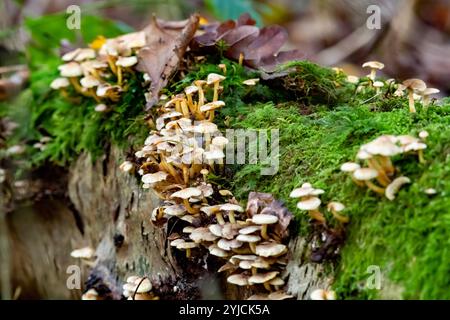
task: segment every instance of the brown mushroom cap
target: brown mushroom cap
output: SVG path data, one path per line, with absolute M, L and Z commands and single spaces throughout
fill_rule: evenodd
M 423 91 L 426 89 L 426 85 L 424 81 L 419 79 L 411 78 L 413 79 L 408 79 L 404 81 L 403 80 L 403 85 L 408 89 L 416 91 Z

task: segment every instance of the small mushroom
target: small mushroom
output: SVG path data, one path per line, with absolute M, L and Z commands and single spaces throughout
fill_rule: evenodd
M 225 106 L 225 104 L 223 101 L 219 100 L 215 100 L 215 101 L 205 104 L 200 107 L 200 111 L 204 113 L 208 112 L 209 114 L 208 121 L 212 122 L 214 120 L 215 110 L 221 108 Z
M 120 170 L 126 173 L 130 173 L 134 168 L 134 166 L 132 162 L 128 161 L 124 161 L 119 167 Z
M 51 82 L 50 87 L 55 90 L 61 90 L 62 94 L 66 97 L 68 96 L 67 93 L 66 89 L 70 84 L 70 83 L 68 79 L 64 77 L 58 77 Z
M 349 218 L 345 216 L 340 215 L 339 212 L 343 211 L 345 209 L 345 205 L 339 202 L 333 202 L 335 201 L 328 203 L 327 208 L 333 215 L 337 220 L 343 223 L 347 223 L 349 222 Z
M 382 188 L 374 184 L 371 180 L 372 180 L 378 176 L 378 174 L 377 170 L 370 168 L 361 168 L 359 169 L 358 169 L 353 172 L 353 176 L 356 180 L 361 181 L 363 181 L 367 186 L 370 189 L 377 193 L 385 195 L 384 194 L 385 190 Z
M 278 271 L 270 271 L 272 272 L 253 274 L 248 280 L 249 284 L 263 284 L 266 289 L 266 290 L 271 291 L 271 287 L 270 286 L 269 281 L 275 278 L 279 273 Z
M 277 257 L 282 255 L 287 252 L 287 248 L 285 245 L 274 242 L 267 242 L 269 243 L 264 243 L 256 246 L 256 254 L 262 257 Z
M 191 249 L 197 247 L 198 247 L 198 245 L 197 243 L 184 241 L 185 242 L 181 242 L 176 245 L 176 248 L 182 250 L 186 250 L 186 258 L 190 258 L 191 254 Z
M 240 206 L 235 204 L 229 203 L 227 203 L 222 205 L 218 208 L 222 211 L 224 211 L 228 213 L 228 216 L 231 223 L 236 223 L 235 215 L 234 213 L 235 211 L 240 212 L 244 212 L 244 209 Z
M 310 296 L 311 300 L 336 300 L 336 296 L 335 292 L 331 290 L 317 289 L 313 291 Z
M 178 191 L 174 193 L 169 197 L 172 198 L 179 198 L 183 200 L 183 203 L 186 209 L 190 214 L 194 214 L 198 212 L 197 210 L 192 207 L 191 206 L 189 202 L 189 198 L 194 197 L 200 197 L 202 194 L 201 190 L 197 188 L 193 187 L 189 187 Z
M 321 201 L 319 198 L 315 197 L 311 197 L 297 203 L 297 208 L 301 210 L 308 211 L 309 214 L 311 218 L 318 221 L 322 223 L 326 222 L 325 218 L 321 212 L 317 209 L 320 207 Z
M 407 177 L 403 176 L 395 179 L 386 187 L 385 192 L 385 196 L 391 201 L 395 199 L 396 194 L 403 185 L 411 183 L 411 180 Z
M 267 229 L 268 225 L 273 224 L 278 222 L 278 217 L 273 215 L 265 214 L 257 214 L 252 217 L 252 221 L 254 224 L 261 225 L 261 237 L 265 239 L 265 240 L 269 240 L 269 238 L 267 234 Z
M 117 84 L 120 86 L 122 83 L 122 68 L 128 68 L 138 63 L 138 60 L 136 56 L 132 56 L 128 57 L 119 57 L 115 64 L 117 68 Z
M 255 235 L 249 235 L 239 234 L 235 239 L 241 242 L 245 242 L 249 244 L 250 248 L 253 253 L 256 253 L 256 243 L 260 241 L 261 239 L 259 236 Z
M 409 106 L 409 110 L 412 114 L 416 112 L 414 100 L 414 93 L 418 91 L 423 91 L 427 88 L 425 82 L 419 79 L 408 79 L 403 82 L 403 84 L 408 92 Z
M 258 78 L 254 78 L 252 79 L 248 79 L 243 81 L 242 83 L 247 86 L 254 86 L 258 83 L 260 79 Z
M 226 79 L 224 76 L 214 73 L 210 73 L 207 78 L 207 85 L 213 85 L 214 87 L 213 102 L 217 101 L 218 99 L 218 91 L 221 80 L 222 81 Z
M 85 247 L 78 249 L 74 250 L 70 253 L 71 257 L 76 258 L 85 259 L 89 259 L 93 258 L 95 254 L 95 250 L 90 247 Z
M 370 68 L 370 73 L 368 76 L 368 78 L 372 80 L 372 82 L 374 82 L 376 78 L 376 74 L 377 70 L 381 70 L 384 68 L 384 64 L 380 62 L 376 61 L 367 61 L 369 62 L 365 62 L 362 66 L 364 68 Z
M 249 277 L 244 274 L 236 274 L 232 275 L 227 278 L 227 282 L 233 284 L 240 286 L 245 286 L 249 285 Z
M 358 163 L 352 162 L 347 162 L 343 164 L 342 164 L 340 168 L 341 171 L 347 173 L 349 173 L 352 179 L 356 184 L 360 186 L 364 186 L 364 183 L 355 179 L 352 174 L 353 172 L 361 167 Z
M 426 89 L 420 92 L 420 93 L 422 97 L 422 102 L 424 106 L 428 106 L 428 105 L 430 101 L 430 96 L 436 94 L 440 92 L 440 90 L 435 88 L 426 88 Z
M 84 94 L 83 90 L 78 81 L 78 77 L 82 75 L 83 75 L 83 73 L 80 65 L 76 62 L 69 62 L 69 63 L 61 65 L 58 68 L 62 77 L 67 77 L 72 85 L 80 94 Z

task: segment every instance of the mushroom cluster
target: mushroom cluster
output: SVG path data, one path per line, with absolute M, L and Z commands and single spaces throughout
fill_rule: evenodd
M 402 176 L 396 178 L 396 168 L 394 167 L 392 158 L 398 155 L 405 154 L 417 154 L 420 163 L 425 163 L 423 152 L 427 147 L 425 140 L 428 135 L 427 131 L 422 131 L 417 138 L 410 135 L 401 135 L 397 136 L 391 135 L 383 135 L 368 143 L 361 146 L 356 156 L 358 162 L 347 162 L 341 165 L 341 171 L 349 174 L 357 185 L 361 187 L 366 187 L 375 192 L 384 195 L 390 200 L 395 199 L 395 195 L 403 185 L 411 182 L 409 178 Z M 363 162 L 367 167 L 361 166 Z
M 144 32 L 135 32 L 112 39 L 99 38 L 92 43 L 89 48 L 78 48 L 63 55 L 61 59 L 65 62 L 58 67 L 60 73 L 60 77 L 54 79 L 50 86 L 53 90 L 59 90 L 64 97 L 70 98 L 68 88 L 70 87 L 74 89 L 77 94 L 92 98 L 96 101 L 97 105 L 94 109 L 98 112 L 104 112 L 108 110 L 107 105 L 117 102 L 119 100 L 121 93 L 128 89 L 127 80 L 134 75 L 133 67 L 139 62 L 137 57 L 139 49 L 146 45 Z
M 324 193 L 324 190 L 315 188 L 309 183 L 303 183 L 300 188 L 295 188 L 290 194 L 290 198 L 299 198 L 300 200 L 297 204 L 297 208 L 303 211 L 307 211 L 312 220 L 324 225 L 326 224 L 326 219 L 324 215 L 320 210 L 322 202 L 319 196 Z M 344 224 L 349 222 L 349 218 L 340 213 L 345 209 L 345 205 L 339 202 L 333 201 L 327 204 L 326 208 L 333 216 L 339 222 Z
M 123 296 L 130 300 L 159 300 L 159 297 L 152 292 L 152 285 L 150 281 L 147 277 L 130 276 L 126 279 L 126 283 L 123 286 Z
M 214 121 L 216 109 L 224 107 L 225 103 L 219 99 L 221 88 L 220 83 L 227 78 L 218 74 L 210 73 L 205 80 L 197 80 L 184 89 L 184 93 L 175 95 L 157 109 L 157 117 L 154 123 L 155 127 L 145 141 L 143 147 L 135 153 L 136 161 L 124 161 L 119 168 L 124 172 L 138 172 L 144 188 L 152 188 L 162 200 L 162 205 L 154 209 L 150 219 L 156 224 L 164 223 L 174 217 L 184 222 L 182 231 L 169 236 L 171 247 L 184 251 L 187 259 L 205 253 L 227 261 L 218 271 L 228 273 L 227 282 L 236 285 L 265 289 L 277 299 L 290 297 L 279 291 L 285 282 L 281 277 L 281 271 L 286 262 L 287 245 L 281 243 L 284 237 L 275 231 L 279 222 L 279 217 L 268 209 L 255 213 L 243 208 L 228 190 L 218 190 L 208 183 L 208 176 L 210 172 L 221 174 L 224 168 L 225 148 L 228 141 L 220 132 Z M 207 101 L 207 97 L 212 97 L 211 101 Z

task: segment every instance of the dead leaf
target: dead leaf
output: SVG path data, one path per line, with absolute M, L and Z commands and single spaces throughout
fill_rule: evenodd
M 147 103 L 146 108 L 148 110 L 159 101 L 159 91 L 165 87 L 171 75 L 176 71 L 183 56 L 198 27 L 199 15 L 192 15 L 188 20 L 173 22 L 157 20 L 154 16 L 150 25 L 143 29 L 146 37 L 146 46 L 140 49 L 138 56 L 139 58 L 139 63 L 137 67 L 139 71 L 148 73 L 151 80 L 150 89 L 151 97 Z

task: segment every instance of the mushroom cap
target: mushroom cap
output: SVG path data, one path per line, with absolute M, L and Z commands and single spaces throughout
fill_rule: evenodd
M 222 233 L 223 237 L 230 240 L 234 238 L 238 233 L 239 229 L 239 227 L 237 224 L 227 223 L 224 226 L 223 224 Z
M 423 95 L 428 95 L 426 96 L 436 94 L 440 92 L 440 90 L 435 88 L 427 88 L 420 93 Z
M 330 211 L 339 212 L 345 209 L 345 205 L 339 202 L 337 202 L 333 201 L 333 202 L 328 203 L 327 208 Z
M 272 285 L 276 286 L 280 286 L 285 284 L 285 282 L 282 278 L 278 277 L 276 277 L 270 281 L 269 284 Z
M 372 155 L 379 155 L 388 157 L 396 155 L 402 153 L 402 151 L 400 147 L 394 143 L 395 138 L 391 136 L 383 135 L 368 143 L 362 146 L 361 149 L 367 152 Z
M 214 235 L 218 237 L 222 237 L 222 226 L 218 224 L 212 224 L 208 226 L 209 231 Z
M 151 184 L 166 180 L 167 179 L 168 173 L 167 173 L 163 171 L 158 171 L 160 172 L 146 174 L 142 176 L 142 182 L 144 183 Z
M 255 225 L 251 226 L 245 227 L 239 230 L 239 234 L 246 235 L 251 234 L 257 231 L 259 231 L 261 230 L 261 226 L 253 226 Z
M 116 60 L 116 64 L 117 66 L 126 67 L 130 67 L 138 63 L 138 60 L 136 56 L 131 56 L 129 57 L 119 57 L 117 61 Z
M 270 243 L 264 243 L 256 246 L 256 254 L 263 257 L 279 256 L 287 252 L 287 248 L 285 245 L 273 242 L 268 242 Z
M 137 276 L 129 276 L 126 280 L 126 282 L 130 284 L 134 284 L 136 280 L 141 279 L 141 277 Z
M 97 112 L 104 112 L 108 110 L 108 108 L 105 104 L 101 103 L 101 104 L 96 105 L 94 109 Z
M 424 143 L 416 141 L 416 142 L 411 143 L 404 146 L 404 150 L 405 152 L 414 151 L 423 150 L 427 148 L 427 145 Z
M 232 256 L 229 260 L 232 264 L 236 264 L 240 261 L 245 260 L 253 261 L 257 259 L 258 257 L 255 255 L 247 254 L 249 255 L 244 255 L 240 254 L 242 255 L 236 255 Z
M 191 226 L 187 226 L 183 228 L 182 232 L 184 233 L 188 233 L 188 234 L 192 233 L 195 229 L 195 227 Z
M 211 215 L 215 214 L 220 211 L 219 209 L 221 205 L 214 205 L 212 206 L 205 206 L 200 209 L 200 211 L 201 211 L 207 215 L 207 216 L 211 216 Z
M 367 61 L 369 62 L 365 62 L 362 66 L 364 68 L 368 67 L 372 69 L 376 69 L 380 70 L 384 68 L 384 64 L 380 62 L 376 61 Z
M 311 194 L 314 190 L 314 188 L 309 183 L 305 183 L 299 188 L 294 189 L 290 194 L 290 197 L 293 198 L 305 197 L 306 196 L 311 195 Z
M 208 228 L 206 227 L 201 227 L 194 229 L 188 237 L 196 243 L 204 242 L 205 241 L 210 242 L 215 241 L 218 237 L 210 232 Z
M 241 206 L 234 204 L 230 203 L 226 203 L 222 205 L 218 208 L 222 211 L 231 211 L 244 212 L 244 210 Z
M 219 101 L 214 101 L 203 105 L 200 107 L 200 111 L 203 112 L 205 112 L 217 109 L 222 107 L 225 106 L 225 102 L 218 100 Z
M 194 93 L 199 91 L 199 88 L 196 86 L 193 85 L 186 87 L 184 90 L 187 95 L 190 95 Z
M 232 249 L 238 248 L 242 246 L 242 241 L 236 238 L 236 239 L 229 240 L 225 239 L 220 239 L 217 244 L 217 246 L 221 249 L 228 251 L 229 251 Z
M 279 273 L 278 271 L 270 271 L 272 272 L 262 273 L 258 273 L 254 275 L 251 276 L 248 280 L 249 284 L 261 284 L 269 281 L 276 277 Z
M 421 130 L 423 131 L 420 131 L 418 136 L 420 137 L 418 138 L 425 139 L 429 136 L 429 134 L 426 130 Z
M 424 193 L 428 195 L 433 195 L 437 194 L 437 190 L 433 188 L 428 188 L 424 190 Z
M 411 181 L 408 177 L 402 176 L 395 179 L 386 187 L 385 192 L 385 196 L 391 201 L 395 199 L 396 194 L 403 185 L 411 183 Z
M 214 84 L 214 83 L 222 81 L 226 79 L 227 78 L 223 76 L 215 73 L 210 73 L 209 75 L 208 73 L 207 79 L 206 81 L 207 85 Z
M 373 87 L 378 88 L 382 88 L 384 85 L 385 84 L 381 81 L 376 81 L 373 83 Z
M 243 81 L 242 83 L 245 85 L 249 86 L 253 86 L 257 84 L 258 83 L 260 79 L 258 78 L 251 78 L 253 79 L 248 79 Z
M 277 291 L 269 294 L 268 297 L 271 300 L 282 300 L 289 299 L 293 298 L 293 296 L 286 293 L 282 291 Z
M 352 75 L 348 75 L 347 78 L 347 82 L 354 84 L 357 84 L 359 81 L 359 77 Z
M 74 60 L 75 58 L 81 50 L 81 48 L 77 48 L 73 50 L 64 54 L 61 58 L 64 61 L 68 62 Z
M 261 237 L 257 235 L 251 235 L 239 234 L 236 238 L 236 240 L 243 242 L 252 243 L 259 242 L 261 239 Z
M 170 216 L 181 216 L 185 214 L 186 212 L 185 206 L 180 204 L 176 204 L 174 205 L 168 206 L 164 208 L 164 213 Z
M 193 131 L 197 133 L 213 133 L 218 131 L 218 129 L 217 125 L 213 123 L 206 120 L 203 120 L 195 126 Z
M 70 253 L 71 257 L 75 258 L 88 259 L 94 257 L 95 251 L 93 248 L 89 247 L 85 247 L 78 249 L 74 250 Z
M 63 77 L 77 77 L 82 75 L 83 74 L 81 66 L 76 62 L 70 62 L 59 66 L 58 69 L 60 71 L 60 75 Z
M 180 238 L 178 239 L 173 240 L 170 242 L 170 246 L 172 246 L 176 247 L 180 244 L 185 242 L 185 240 Z
M 96 57 L 96 53 L 94 49 L 90 48 L 81 48 L 76 55 L 73 60 L 79 62 L 90 59 L 94 59 Z M 64 56 L 63 57 L 64 59 Z
M 64 87 L 68 87 L 70 84 L 69 80 L 66 78 L 62 77 L 58 77 L 51 82 L 50 87 L 51 88 L 56 90 Z
M 95 77 L 91 76 L 88 75 L 80 79 L 80 84 L 85 88 L 92 88 L 98 86 L 100 83 Z
M 134 280 L 135 290 L 131 290 L 132 292 L 136 291 L 136 293 L 143 293 L 148 292 L 152 290 L 152 285 L 149 279 L 147 278 L 141 279 L 143 278 L 141 278 Z
M 97 300 L 98 296 L 98 292 L 93 288 L 91 288 L 82 295 L 82 300 Z
M 357 159 L 362 160 L 366 160 L 372 158 L 372 155 L 366 151 L 360 149 L 357 154 L 357 156 L 356 154 Z
M 297 203 L 297 208 L 301 210 L 315 210 L 320 207 L 321 201 L 319 198 L 315 197 L 312 197 L 305 200 L 301 201 Z
M 361 167 L 358 163 L 352 162 L 347 162 L 343 164 L 342 164 L 340 168 L 341 171 L 346 172 L 353 172 Z
M 249 284 L 249 277 L 244 274 L 234 274 L 236 275 L 232 275 L 227 278 L 227 282 L 233 284 L 240 286 L 245 286 Z
M 124 172 L 130 172 L 133 168 L 134 166 L 132 162 L 128 161 L 124 161 L 119 167 L 120 170 Z
M 185 242 L 181 242 L 178 244 L 176 246 L 177 249 L 189 249 L 193 248 L 198 247 L 198 244 L 193 242 L 189 242 L 183 241 Z
M 189 187 L 178 191 L 174 193 L 169 197 L 174 198 L 188 199 L 192 197 L 198 197 L 202 195 L 202 193 L 200 189 L 195 187 Z
M 218 137 L 214 137 L 211 142 L 214 145 L 220 147 L 222 147 L 229 143 L 229 140 L 226 138 L 222 136 L 216 136 Z
M 214 245 L 209 246 L 208 251 L 209 249 L 210 254 L 216 256 L 221 257 L 223 258 L 228 256 L 228 253 L 224 250 L 217 246 L 218 245 L 212 244 Z
M 267 294 L 255 294 L 251 296 L 246 300 L 271 300 L 269 299 Z
M 362 168 L 355 170 L 353 173 L 353 177 L 357 180 L 364 181 L 368 181 L 373 179 L 377 177 L 378 176 L 378 172 L 374 169 L 370 168 Z
M 419 91 L 423 91 L 426 89 L 426 85 L 424 81 L 420 79 L 413 78 L 411 79 L 404 80 L 402 84 L 408 89 Z
M 203 152 L 205 159 L 210 160 L 216 160 L 225 158 L 225 155 L 223 151 L 218 149 L 214 150 Z
M 334 291 L 331 290 L 317 289 L 313 291 L 310 296 L 311 300 L 336 300 L 336 296 Z
M 273 215 L 265 214 L 257 214 L 252 217 L 252 222 L 259 225 L 273 224 L 278 222 L 278 217 Z

